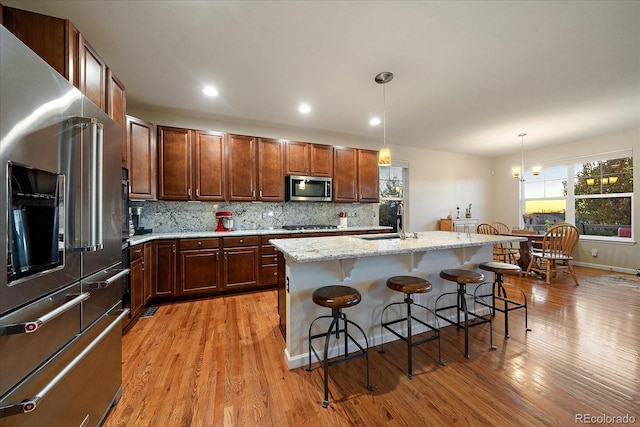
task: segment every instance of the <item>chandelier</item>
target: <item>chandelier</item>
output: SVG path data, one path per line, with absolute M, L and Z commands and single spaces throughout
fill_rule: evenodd
M 517 179 L 521 182 L 525 182 L 524 175 L 524 137 L 528 134 L 522 133 L 518 135 L 521 139 L 521 166 L 512 168 L 513 179 Z M 539 166 L 532 166 L 532 175 L 537 176 L 539 175 L 542 168 Z
M 389 72 L 381 72 L 375 76 L 375 82 L 382 85 L 383 89 L 383 148 L 379 151 L 378 164 L 386 166 L 391 165 L 391 157 L 389 148 L 386 145 L 386 95 L 385 84 L 391 81 L 394 77 L 393 73 Z

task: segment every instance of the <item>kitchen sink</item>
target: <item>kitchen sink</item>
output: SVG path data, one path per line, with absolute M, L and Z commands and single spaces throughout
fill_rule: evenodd
M 358 236 L 358 238 L 365 240 L 371 241 L 384 240 L 395 239 L 399 239 L 399 235 L 397 233 L 394 233 L 390 234 L 379 234 L 363 236 Z

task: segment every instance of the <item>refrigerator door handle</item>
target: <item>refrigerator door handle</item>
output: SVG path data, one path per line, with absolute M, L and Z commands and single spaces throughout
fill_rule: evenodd
M 0 325 L 0 335 L 5 335 L 26 334 L 35 332 L 43 325 L 60 315 L 77 305 L 86 300 L 90 297 L 90 293 L 86 292 L 79 295 L 65 303 L 36 319 L 35 320 L 12 324 L 6 325 Z
M 0 418 L 6 417 L 12 415 L 31 412 L 35 410 L 40 401 L 46 397 L 47 393 L 57 385 L 75 366 L 79 364 L 96 345 L 109 334 L 114 327 L 121 327 L 121 320 L 128 315 L 130 309 L 123 309 L 116 319 L 112 322 L 88 345 L 66 366 L 46 385 L 34 396 L 23 400 L 19 402 L 10 403 L 0 408 Z
M 104 245 L 103 240 L 102 219 L 103 179 L 103 124 L 98 122 L 96 118 L 80 117 L 75 117 L 70 120 L 73 125 L 83 128 L 88 128 L 89 138 L 89 146 L 88 185 L 89 190 L 88 201 L 88 206 L 89 228 L 86 242 L 82 242 L 81 246 L 74 248 L 75 251 L 86 252 L 91 252 L 103 249 Z
M 121 270 L 117 273 L 107 279 L 94 282 L 83 283 L 83 287 L 85 285 L 90 289 L 98 289 L 105 288 L 109 286 L 121 278 L 126 276 L 130 273 L 130 269 L 126 268 Z

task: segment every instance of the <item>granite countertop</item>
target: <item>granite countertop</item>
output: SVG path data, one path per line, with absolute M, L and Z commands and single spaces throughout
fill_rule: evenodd
M 405 253 L 434 251 L 444 249 L 471 247 L 489 244 L 522 241 L 527 239 L 520 237 L 461 233 L 441 231 L 426 231 L 417 233 L 417 238 L 408 237 L 404 240 L 397 238 L 384 238 L 384 236 L 393 237 L 393 234 L 373 234 L 363 238 L 358 236 L 345 236 L 270 240 L 271 244 L 284 253 L 286 258 L 294 262 L 310 262 L 354 258 Z
M 354 226 L 350 227 L 337 229 L 321 229 L 299 230 L 273 229 L 239 230 L 224 232 L 217 232 L 213 231 L 167 232 L 138 235 L 132 236 L 129 240 L 129 245 L 132 246 L 154 240 L 171 239 L 198 238 L 229 237 L 255 235 L 288 234 L 321 233 L 362 231 L 364 233 L 368 231 L 383 230 L 390 230 L 390 227 L 384 226 Z

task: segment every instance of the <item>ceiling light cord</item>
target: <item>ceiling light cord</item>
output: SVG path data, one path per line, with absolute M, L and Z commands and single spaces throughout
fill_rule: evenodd
M 528 134 L 524 133 L 518 134 L 521 138 L 521 164 L 520 181 L 523 182 L 525 181 L 524 176 L 524 170 L 525 172 L 524 165 L 524 137 Z

